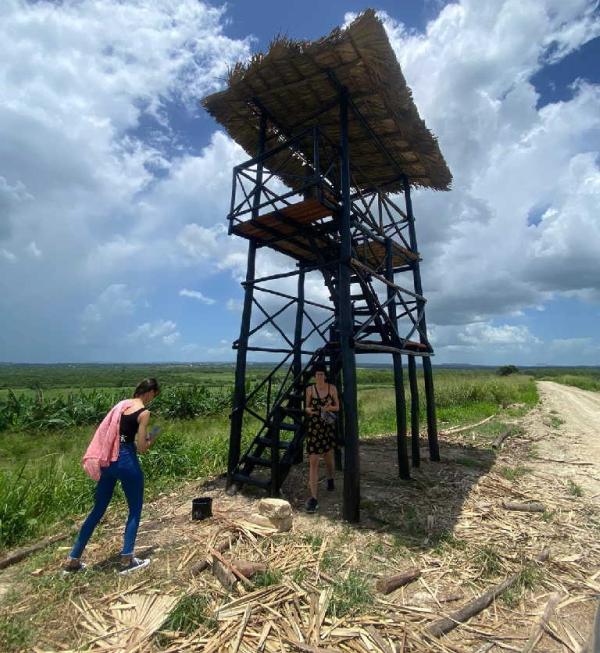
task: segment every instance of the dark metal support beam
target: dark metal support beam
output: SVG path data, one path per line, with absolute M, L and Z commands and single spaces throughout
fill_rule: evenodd
M 419 431 L 420 427 L 419 420 L 419 396 L 417 376 L 416 361 L 415 356 L 408 356 L 408 368 L 410 388 L 411 398 L 411 443 L 412 463 L 413 467 L 420 467 L 420 452 L 419 441 L 420 435 Z
M 410 468 L 407 447 L 407 424 L 406 403 L 403 374 L 402 357 L 398 352 L 392 355 L 393 360 L 395 395 L 397 438 L 397 448 L 399 475 L 401 479 L 410 480 Z M 393 250 L 391 238 L 386 238 L 385 244 L 386 252 L 386 277 L 390 282 L 394 283 L 393 264 Z M 396 306 L 393 300 L 395 296 L 394 290 L 388 284 L 387 289 L 388 303 L 388 312 L 390 320 L 397 332 L 398 327 L 396 313 Z
M 254 286 L 248 283 L 245 288 L 244 304 L 239 338 L 238 340 L 233 407 L 231 419 L 228 465 L 227 487 L 231 486 L 233 481 L 232 476 L 240 460 L 241 442 L 245 401 L 245 387 L 246 365 L 253 299 Z M 246 281 L 254 280 L 257 245 L 256 241 L 249 241 Z M 259 156 L 264 152 L 267 122 L 267 118 L 264 112 L 261 116 L 257 152 Z M 258 216 L 258 207 L 260 203 L 260 190 L 257 190 L 253 200 L 254 201 L 253 220 Z M 257 168 L 257 180 L 259 184 L 262 178 L 262 163 L 258 163 Z
M 428 431 L 430 457 L 431 461 L 440 461 L 437 425 L 432 366 L 430 358 L 424 356 L 423 361 Z M 417 259 L 413 264 L 413 279 L 418 302 L 418 311 L 421 316 L 421 323 L 419 331 L 420 343 L 429 345 L 427 338 L 427 330 L 424 309 L 424 304 L 421 300 L 422 296 L 422 287 L 419 262 Z M 409 232 L 410 244 L 413 251 L 418 251 L 414 216 L 410 192 L 410 185 L 407 176 L 403 178 L 406 212 L 409 223 Z
M 342 202 L 340 220 L 340 233 L 341 239 L 340 256 L 341 262 L 339 268 L 337 289 L 339 313 L 339 326 L 343 379 L 343 396 L 345 429 L 343 512 L 344 519 L 350 522 L 358 522 L 360 518 L 360 473 L 356 375 L 355 356 L 353 346 L 353 323 L 350 285 L 352 249 L 350 218 L 351 205 L 350 194 L 350 170 L 348 124 L 348 108 L 349 102 L 347 89 L 343 87 L 340 91 L 340 149 L 341 195 Z

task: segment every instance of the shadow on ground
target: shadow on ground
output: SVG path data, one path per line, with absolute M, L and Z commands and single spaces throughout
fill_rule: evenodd
M 440 439 L 441 462 L 430 463 L 426 440 L 421 439 L 421 466 L 411 469 L 411 480 L 401 480 L 398 474 L 396 436 L 386 436 L 361 441 L 360 453 L 361 497 L 361 520 L 357 528 L 389 533 L 401 544 L 422 548 L 434 548 L 440 541 L 450 537 L 467 497 L 478 480 L 488 472 L 495 462 L 495 454 L 490 448 L 456 444 Z M 336 471 L 336 489 L 332 492 L 326 491 L 324 463 L 321 463 L 321 478 L 319 486 L 319 511 L 315 518 L 342 521 L 343 493 L 343 472 Z M 288 499 L 296 511 L 303 511 L 307 495 L 307 463 L 294 466 L 283 486 L 282 497 Z M 250 488 L 244 488 L 244 494 L 255 497 L 266 496 Z

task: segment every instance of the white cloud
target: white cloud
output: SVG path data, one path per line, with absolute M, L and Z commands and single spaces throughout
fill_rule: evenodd
M 73 337 L 63 328 L 65 316 L 82 313 L 90 298 L 112 284 L 144 285 L 152 271 L 190 265 L 172 234 L 199 220 L 207 229 L 226 214 L 230 169 L 228 154 L 239 156 L 239 149 L 221 134 L 198 156 L 193 156 L 170 121 L 169 106 L 176 104 L 192 113 L 199 112 L 198 101 L 205 94 L 220 87 L 230 65 L 249 55 L 249 40 L 233 40 L 223 34 L 224 8 L 216 8 L 195 0 L 66 0 L 60 3 L 7 0 L 0 4 L 0 160 L 8 162 L 0 176 L 0 313 L 11 321 L 4 333 L 14 333 L 16 341 L 5 337 L 0 344 L 0 359 L 13 357 L 18 350 L 33 356 L 29 340 L 66 361 L 89 353 L 74 351 Z M 93 355 L 110 357 L 118 335 L 111 329 Z M 26 252 L 30 256 L 18 258 L 14 252 Z M 40 295 L 49 298 L 47 303 L 37 301 Z M 31 256 L 39 261 L 31 267 Z M 64 333 L 63 342 L 55 334 Z
M 94 355 L 106 357 L 131 332 L 168 351 L 181 338 L 175 323 L 144 315 L 135 330 L 131 321 L 151 280 L 165 279 L 165 295 L 225 272 L 240 280 L 245 274 L 247 243 L 225 233 L 232 167 L 247 155 L 222 132 L 216 132 L 203 150 L 192 154 L 169 116 L 171 103 L 196 111 L 199 97 L 221 86 L 229 64 L 249 55 L 249 40 L 229 39 L 223 34 L 224 8 L 212 8 L 195 0 L 66 0 L 60 3 L 7 0 L 0 4 L 0 159 L 10 162 L 0 177 L 0 311 L 15 337 L 0 340 L 0 359 L 34 351 L 28 342 L 39 342 L 39 352 L 60 351 L 64 359 L 77 355 L 63 316 L 82 315 L 72 323 L 98 345 Z M 598 301 L 600 289 L 595 252 L 600 251 L 599 206 L 600 93 L 596 85 L 576 83 L 572 99 L 539 108 L 532 77 L 547 61 L 557 61 L 600 32 L 591 1 L 464 0 L 446 5 L 421 34 L 386 17 L 387 29 L 422 116 L 437 136 L 455 178 L 452 193 L 417 192 L 414 198 L 429 320 L 448 347 L 466 347 L 459 334 L 488 338 L 487 347 L 502 346 L 504 317 L 532 307 L 539 309 L 558 293 Z M 269 275 L 283 269 L 283 257 L 260 251 L 256 272 Z M 328 292 L 318 274 L 307 278 L 307 297 L 328 302 Z M 526 219 L 534 207 L 545 207 L 539 224 L 531 227 Z M 278 290 L 295 294 L 295 278 L 277 283 Z M 110 320 L 110 303 L 121 308 L 120 321 Z M 293 322 L 293 310 L 280 319 L 287 330 Z M 174 326 L 153 337 L 166 323 Z
M 5 260 L 11 263 L 13 263 L 17 261 L 17 259 L 16 255 L 12 252 L 4 248 L 0 248 L 0 253 Z
M 557 61 L 600 33 L 600 24 L 593 10 L 595 3 L 585 0 L 563 3 L 550 0 L 534 3 L 506 0 L 493 3 L 466 0 L 446 5 L 437 18 L 428 24 L 426 33 L 417 33 L 384 15 L 385 25 L 422 117 L 437 136 L 455 179 L 451 193 L 416 192 L 414 197 L 425 294 L 429 297 L 428 314 L 433 324 L 462 326 L 483 337 L 501 333 L 481 330 L 480 324 L 530 308 L 539 308 L 550 299 L 566 292 L 588 292 L 588 296 L 600 287 L 597 260 L 600 243 L 599 209 L 600 87 L 580 82 L 574 86 L 572 99 L 537 108 L 539 98 L 530 78 L 548 61 Z M 540 205 L 548 208 L 537 226 L 528 225 L 529 212 Z M 458 337 L 460 331 L 451 329 L 455 344 L 465 345 Z
M 227 310 L 234 312 L 241 312 L 243 309 L 243 302 L 239 299 L 229 298 L 226 303 Z
M 508 346 L 522 346 L 540 343 L 540 340 L 531 334 L 529 330 L 526 326 L 501 325 L 496 326 L 486 323 L 474 323 L 466 325 L 462 331 L 458 333 L 458 338 L 459 342 L 472 347 L 489 346 L 497 347 Z
M 180 296 L 192 298 L 209 305 L 215 304 L 215 300 L 204 295 L 200 291 L 184 289 L 182 289 L 178 292 Z
M 41 250 L 36 245 L 35 241 L 31 241 L 27 247 L 26 246 L 26 250 L 32 257 L 37 258 L 41 258 L 42 254 Z
M 147 322 L 140 325 L 133 331 L 127 335 L 127 339 L 132 342 L 136 342 L 142 346 L 151 346 L 157 341 L 165 345 L 170 346 L 180 339 L 180 334 L 177 329 L 176 323 L 170 320 L 157 320 L 153 322 Z
M 140 293 L 124 284 L 111 284 L 102 291 L 94 302 L 88 304 L 82 312 L 80 320 L 80 343 L 86 346 L 101 346 L 109 338 L 113 338 L 123 333 L 123 324 L 134 314 Z

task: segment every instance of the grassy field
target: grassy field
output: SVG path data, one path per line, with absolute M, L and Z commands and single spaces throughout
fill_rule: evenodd
M 80 517 L 91 505 L 94 485 L 81 470 L 80 459 L 96 424 L 115 401 L 129 395 L 136 382 L 145 375 L 158 376 L 165 389 L 153 406 L 153 421 L 163 428 L 154 448 L 141 459 L 146 477 L 147 500 L 186 479 L 203 478 L 223 472 L 226 468 L 227 442 L 233 370 L 230 366 L 137 366 L 1 366 L 3 390 L 0 401 L 0 548 L 8 548 L 52 530 L 74 527 Z M 537 395 L 532 376 L 521 374 L 501 378 L 489 370 L 462 370 L 438 369 L 435 377 L 438 418 L 441 428 L 476 421 L 512 404 L 519 404 L 524 409 L 536 403 Z M 359 417 L 361 438 L 393 431 L 395 427 L 395 404 L 391 370 L 366 368 L 359 370 Z M 244 440 L 248 443 L 257 431 L 256 423 L 245 424 Z M 250 387 L 263 372 L 256 367 L 251 370 Z M 425 421 L 424 402 L 421 398 L 421 421 Z M 419 394 L 424 397 L 422 382 Z

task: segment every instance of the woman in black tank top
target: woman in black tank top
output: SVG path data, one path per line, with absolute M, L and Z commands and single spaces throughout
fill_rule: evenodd
M 119 431 L 119 457 L 107 467 L 103 467 L 97 486 L 94 507 L 84 522 L 69 556 L 65 572 L 79 571 L 85 567 L 80 558 L 87 543 L 110 503 L 116 483 L 120 482 L 127 500 L 129 511 L 125 529 L 123 548 L 121 552 L 122 568 L 120 573 L 124 574 L 144 567 L 151 563 L 149 559 L 142 560 L 134 557 L 134 547 L 140 520 L 143 503 L 144 478 L 137 455 L 138 451 L 144 453 L 152 444 L 154 439 L 147 431 L 150 413 L 145 406 L 159 394 L 159 387 L 156 379 L 146 379 L 137 386 L 131 404 L 120 416 Z
M 143 405 L 142 407 L 129 414 L 122 414 L 120 422 L 120 444 L 130 444 L 135 443 L 135 438 L 139 429 L 138 417 L 147 409 Z

